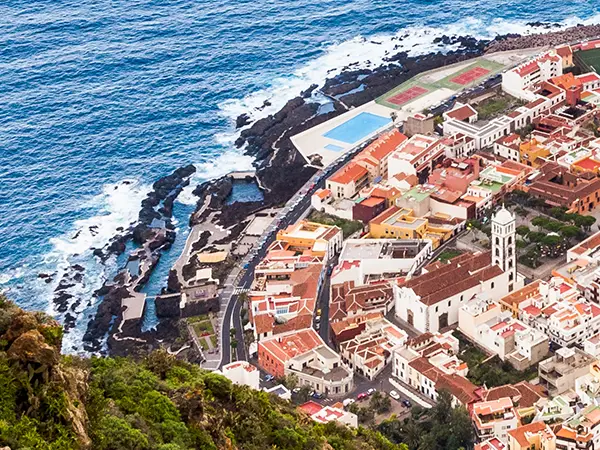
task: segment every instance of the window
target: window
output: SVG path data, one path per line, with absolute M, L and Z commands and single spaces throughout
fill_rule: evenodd
M 491 284 L 491 289 L 495 289 L 494 288 L 495 285 L 493 281 Z

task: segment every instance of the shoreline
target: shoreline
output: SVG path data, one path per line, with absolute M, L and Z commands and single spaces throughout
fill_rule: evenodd
M 287 202 L 320 168 L 309 166 L 291 142 L 291 137 L 378 97 L 403 82 L 423 72 L 449 64 L 458 63 L 492 52 L 519 49 L 549 45 L 557 41 L 563 42 L 566 36 L 590 37 L 600 35 L 600 25 L 590 25 L 528 36 L 506 35 L 490 41 L 479 41 L 471 37 L 443 37 L 438 40 L 440 45 L 459 44 L 459 49 L 445 53 L 439 52 L 412 57 L 403 51 L 388 58 L 388 64 L 371 70 L 365 69 L 354 70 L 349 66 L 338 76 L 324 80 L 322 87 L 314 85 L 286 103 L 280 111 L 249 124 L 246 115 L 239 115 L 237 122 L 238 128 L 242 127 L 236 146 L 244 149 L 244 154 L 253 157 L 257 183 L 263 191 L 264 199 L 260 202 L 226 204 L 226 200 L 231 190 L 226 176 L 204 182 L 196 186 L 194 193 L 198 200 L 189 221 L 190 227 L 215 219 L 217 225 L 226 229 L 241 223 L 252 212 L 273 207 Z M 94 342 L 86 351 L 102 351 L 100 334 L 108 335 L 108 353 L 112 355 L 141 354 L 165 342 L 176 340 L 182 332 L 171 319 L 160 319 L 155 330 L 141 331 L 141 321 L 124 321 L 120 307 L 123 291 L 105 303 L 105 289 L 97 294 L 103 297 L 88 327 L 85 342 Z M 125 251 L 125 243 L 133 237 L 134 229 L 112 238 L 105 251 L 118 254 Z M 309 101 L 315 90 L 333 100 L 333 111 L 318 114 L 319 104 Z M 181 282 L 174 282 L 170 273 L 168 285 L 163 288 L 163 293 L 176 294 L 181 292 Z M 210 246 L 208 240 L 202 245 L 203 236 L 199 237 L 196 251 Z M 104 323 L 96 331 L 91 324 Z M 151 275 L 155 262 L 146 273 L 147 277 Z M 118 280 L 118 273 L 113 282 L 117 284 L 127 280 Z M 354 92 L 360 84 L 365 86 L 360 92 Z M 223 280 L 230 271 L 225 271 Z M 115 334 L 123 336 L 115 339 Z M 170 208 L 176 196 L 170 202 Z

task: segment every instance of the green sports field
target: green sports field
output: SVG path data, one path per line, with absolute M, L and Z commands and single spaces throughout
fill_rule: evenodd
M 591 71 L 600 72 L 600 49 L 593 49 L 591 50 L 581 51 L 574 53 L 574 59 L 576 64 L 585 71 Z

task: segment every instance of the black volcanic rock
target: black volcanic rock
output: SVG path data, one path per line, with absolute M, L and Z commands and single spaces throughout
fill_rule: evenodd
M 249 114 L 245 113 L 240 115 L 239 115 L 236 120 L 236 129 L 242 128 L 243 127 L 251 123 L 251 120 Z

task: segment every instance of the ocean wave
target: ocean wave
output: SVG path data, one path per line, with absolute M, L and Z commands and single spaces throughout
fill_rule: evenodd
M 219 105 L 220 113 L 233 123 L 240 114 L 248 114 L 253 122 L 280 110 L 288 100 L 298 95 L 312 85 L 322 86 L 325 80 L 339 74 L 352 63 L 352 69 L 373 69 L 389 63 L 385 60 L 390 56 L 403 51 L 407 52 L 411 57 L 439 51 L 449 51 L 457 49 L 457 45 L 441 45 L 433 41 L 443 36 L 472 36 L 478 39 L 492 39 L 499 35 L 513 33 L 523 35 L 555 31 L 580 24 L 593 24 L 600 23 L 600 13 L 585 19 L 581 19 L 575 16 L 569 17 L 558 23 L 557 27 L 549 29 L 544 26 L 531 26 L 527 20 L 510 20 L 499 18 L 488 21 L 472 17 L 468 17 L 456 23 L 438 27 L 414 26 L 403 28 L 392 34 L 377 34 L 365 37 L 361 36 L 325 47 L 321 55 L 298 68 L 291 74 L 277 78 L 266 88 L 252 93 L 243 98 L 226 100 Z M 235 139 L 236 134 L 227 138 Z

